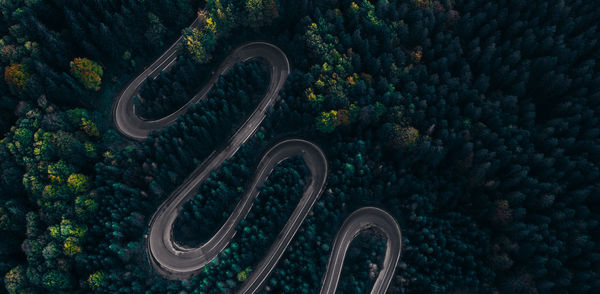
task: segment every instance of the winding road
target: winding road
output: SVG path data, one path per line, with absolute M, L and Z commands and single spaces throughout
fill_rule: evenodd
M 154 269 L 164 277 L 170 279 L 185 280 L 197 273 L 227 247 L 236 232 L 236 226 L 247 214 L 252 207 L 253 201 L 259 194 L 259 187 L 282 160 L 301 154 L 311 174 L 311 179 L 295 209 L 275 241 L 264 257 L 237 292 L 242 293 L 254 293 L 260 290 L 280 259 L 304 220 L 322 193 L 325 185 L 328 172 L 327 158 L 321 149 L 313 143 L 300 139 L 290 139 L 280 142 L 265 153 L 257 167 L 250 186 L 225 223 L 211 239 L 199 247 L 191 248 L 180 245 L 173 238 L 173 224 L 184 203 L 194 196 L 203 181 L 226 160 L 232 157 L 243 143 L 254 134 L 265 117 L 267 109 L 279 100 L 279 93 L 290 71 L 290 66 L 286 55 L 277 47 L 269 43 L 259 42 L 248 43 L 237 48 L 224 60 L 203 89 L 178 110 L 158 120 L 144 120 L 135 114 L 133 96 L 147 77 L 154 77 L 172 64 L 180 54 L 179 43 L 181 38 L 134 80 L 117 96 L 112 112 L 115 127 L 124 135 L 137 140 L 145 140 L 151 131 L 160 129 L 171 124 L 193 104 L 203 99 L 219 77 L 238 62 L 256 58 L 263 60 L 270 69 L 270 80 L 265 96 L 249 117 L 222 148 L 215 151 L 193 171 L 191 175 L 161 204 L 150 220 L 147 238 L 147 254 Z M 401 251 L 401 231 L 395 219 L 385 211 L 372 207 L 364 207 L 352 213 L 343 223 L 335 238 L 320 293 L 335 293 L 346 253 L 352 240 L 367 228 L 378 231 L 388 240 L 382 268 L 370 293 L 385 293 L 392 279 Z M 197 26 L 199 22 L 197 18 L 191 26 Z

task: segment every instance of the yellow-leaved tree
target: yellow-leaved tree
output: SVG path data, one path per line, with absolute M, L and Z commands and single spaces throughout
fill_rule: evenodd
M 191 58 L 198 63 L 205 63 L 209 61 L 216 42 L 216 35 L 217 29 L 215 21 L 211 17 L 199 12 L 199 16 L 202 24 L 200 28 L 188 28 L 184 30 L 182 44 Z
M 328 112 L 322 112 L 317 118 L 316 122 L 316 126 L 318 130 L 324 133 L 329 133 L 333 132 L 335 128 L 338 124 L 338 116 L 337 118 L 338 113 L 336 110 L 332 110 Z

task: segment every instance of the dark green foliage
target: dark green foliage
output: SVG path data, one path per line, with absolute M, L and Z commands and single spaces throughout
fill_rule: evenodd
M 370 290 L 381 269 L 383 258 L 385 254 L 386 243 L 384 239 L 377 237 L 377 231 L 367 231 L 358 236 L 350 245 L 347 255 L 345 258 L 340 280 L 337 291 L 341 293 L 368 293 Z
M 209 67 L 195 64 L 187 58 L 181 57 L 172 70 L 168 72 L 162 72 L 156 79 L 148 78 L 141 88 L 140 93 L 141 99 L 136 99 L 136 113 L 142 117 L 149 119 L 159 119 L 177 110 L 190 100 L 205 84 L 206 77 L 209 77 Z M 230 75 L 239 77 L 239 80 L 247 85 L 246 87 L 232 88 L 226 93 L 213 92 L 219 94 L 216 98 L 233 99 L 226 95 L 232 95 L 234 91 L 238 93 L 255 92 L 260 95 L 262 89 L 266 87 L 264 81 L 268 80 L 268 72 L 265 70 L 262 62 L 256 60 L 252 60 L 247 62 L 243 68 L 232 68 Z
M 174 227 L 174 237 L 178 242 L 191 247 L 197 246 L 205 242 L 212 237 L 225 221 L 244 193 L 244 189 L 251 179 L 253 162 L 250 158 L 235 155 L 234 160 L 227 161 L 204 182 L 199 189 L 199 194 L 194 197 L 185 203 L 180 214 L 177 218 Z
M 419 0 L 397 1 L 276 1 L 280 17 L 272 20 L 262 11 L 252 12 L 255 19 L 274 24 L 253 30 L 261 24 L 235 23 L 236 17 L 245 14 L 245 1 L 208 1 L 209 17 L 220 7 L 232 10 L 216 20 L 219 39 L 214 54 L 226 54 L 237 42 L 259 39 L 272 40 L 286 52 L 293 68 L 279 101 L 268 114 L 257 135 L 203 185 L 198 196 L 185 205 L 177 225 L 177 238 L 191 245 L 210 237 L 230 212 L 267 145 L 283 137 L 298 136 L 314 140 L 326 151 L 330 168 L 325 191 L 301 227 L 262 291 L 270 293 L 314 293 L 320 286 L 333 238 L 345 217 L 359 206 L 374 205 L 390 211 L 402 226 L 403 252 L 389 293 L 595 293 L 600 291 L 599 226 L 600 162 L 600 81 L 598 29 L 600 10 L 596 1 L 575 0 L 566 2 L 489 0 L 426 1 Z M 298 169 L 284 164 L 273 173 L 255 207 L 228 249 L 203 273 L 185 282 L 165 280 L 154 273 L 147 263 L 143 235 L 154 209 L 210 152 L 221 147 L 262 96 L 268 78 L 253 61 L 254 74 L 242 67 L 216 84 L 208 99 L 193 107 L 172 126 L 151 135 L 146 142 L 123 148 L 117 142 L 96 166 L 93 189 L 99 202 L 98 212 L 86 219 L 88 230 L 80 257 L 75 262 L 79 273 L 70 278 L 56 272 L 55 263 L 42 273 L 25 275 L 25 256 L 55 256 L 48 240 L 35 239 L 45 231 L 44 223 L 69 210 L 59 206 L 47 214 L 28 213 L 35 204 L 18 200 L 28 193 L 21 183 L 25 170 L 0 143 L 2 233 L 15 234 L 15 240 L 0 241 L 0 272 L 12 271 L 9 288 L 66 288 L 88 293 L 88 275 L 100 272 L 97 292 L 118 293 L 142 292 L 169 293 L 207 289 L 230 292 L 265 253 L 255 248 L 267 248 L 297 201 L 276 202 L 304 186 L 294 172 L 279 175 L 279 169 Z M 36 101 L 43 91 L 51 102 L 77 103 L 94 97 L 66 75 L 68 61 L 77 56 L 86 56 L 105 64 L 105 75 L 127 76 L 161 50 L 192 17 L 197 1 L 145 1 L 31 1 L 26 5 L 4 2 L 1 21 L 5 44 L 19 44 L 18 37 L 37 42 L 41 51 L 1 60 L 2 66 L 24 62 L 33 74 L 22 92 L 12 93 L 5 84 L 0 85 L 0 129 L 10 127 L 4 117 L 26 116 L 26 110 L 13 114 L 18 100 Z M 193 96 L 215 65 L 193 66 L 182 57 L 173 70 L 145 83 L 137 109 L 147 118 L 157 118 L 175 110 Z M 70 164 L 89 173 L 92 160 L 81 155 L 80 137 L 71 126 L 45 115 L 36 127 L 58 134 L 52 158 L 69 157 Z M 378 244 L 350 254 L 340 292 L 369 291 L 365 255 L 383 258 Z M 327 117 L 327 135 L 317 130 L 322 113 L 336 113 Z M 264 221 L 268 205 L 277 209 L 277 220 Z M 11 138 L 30 142 L 33 135 L 23 130 Z M 261 238 L 246 240 L 245 230 Z M 95 139 L 112 145 L 108 137 Z
M 261 189 L 259 196 L 254 200 L 254 204 L 247 217 L 240 222 L 236 228 L 238 232 L 232 241 L 230 247 L 226 249 L 216 262 L 207 266 L 206 272 L 193 278 L 189 286 L 184 286 L 185 290 L 197 284 L 201 290 L 210 291 L 210 285 L 217 284 L 222 284 L 222 289 L 230 291 L 241 285 L 247 278 L 253 267 L 259 262 L 270 247 L 281 230 L 301 198 L 309 173 L 303 161 L 299 156 L 283 162 L 275 168 Z M 179 225 L 202 226 L 213 226 L 216 231 L 224 222 L 223 216 L 217 218 L 199 217 L 181 220 Z M 224 170 L 243 161 L 242 157 L 236 155 L 233 159 L 223 166 Z M 191 202 L 201 201 L 202 196 L 198 195 Z M 215 233 L 211 231 L 209 236 L 200 235 L 201 231 L 197 236 L 208 238 Z M 215 274 L 220 272 L 226 273 L 225 276 Z M 193 210 L 193 206 L 187 208 L 188 211 Z M 231 202 L 238 199 L 227 199 Z M 249 252 L 248 248 L 252 248 L 252 252 Z
M 87 90 L 68 74 L 70 61 L 77 57 L 86 57 L 111 67 L 105 76 L 113 79 L 112 84 L 119 79 L 125 82 L 137 63 L 143 64 L 156 54 L 166 43 L 171 42 L 181 29 L 192 21 L 200 1 L 195 0 L 161 1 L 98 1 L 85 2 L 73 0 L 61 1 L 9 1 L 1 4 L 2 17 L 0 21 L 2 41 L 0 48 L 0 65 L 2 70 L 12 64 L 25 64 L 29 70 L 29 77 L 20 91 L 9 91 L 4 81 L 0 87 L 0 113 L 3 119 L 0 125 L 0 132 L 6 131 L 14 110 L 14 106 L 21 100 L 35 103 L 40 96 L 45 95 L 49 101 L 59 105 L 79 105 L 92 106 L 101 105 L 93 98 L 102 97 L 102 92 L 96 93 Z
M 391 292 L 503 291 L 507 292 L 593 290 L 597 269 L 595 234 L 598 227 L 593 207 L 597 206 L 598 174 L 596 164 L 600 158 L 596 149 L 597 66 L 587 60 L 594 52 L 573 47 L 570 51 L 547 51 L 542 59 L 526 46 L 539 46 L 518 35 L 526 20 L 537 19 L 532 25 L 553 24 L 554 18 L 533 18 L 540 5 L 506 5 L 505 26 L 497 25 L 495 5 L 479 5 L 483 1 L 428 7 L 406 2 L 369 4 L 358 1 L 358 14 L 352 12 L 349 0 L 336 4 L 342 13 L 308 3 L 291 5 L 311 15 L 288 32 L 302 45 L 310 29 L 319 41 L 303 50 L 281 43 L 296 69 L 289 77 L 283 96 L 262 126 L 275 133 L 303 133 L 315 137 L 314 120 L 320 112 L 348 110 L 349 125 L 341 121 L 332 134 L 316 138 L 326 150 L 330 163 L 330 174 L 326 191 L 288 249 L 284 259 L 270 278 L 267 290 L 309 294 L 319 288 L 332 238 L 345 216 L 357 207 L 369 204 L 384 207 L 392 212 L 401 224 L 405 241 L 403 255 Z M 572 46 L 592 44 L 593 35 L 584 29 L 590 17 L 575 17 L 593 11 L 577 1 L 566 16 L 561 13 L 565 8 L 558 6 L 553 8 L 561 21 L 573 22 L 570 33 L 551 38 Z M 331 71 L 322 64 L 334 59 L 333 49 L 351 58 L 350 63 L 332 71 L 353 78 L 337 90 L 317 90 L 319 79 L 330 80 Z M 543 86 L 537 84 L 550 67 L 556 76 L 569 75 L 574 82 L 562 82 L 559 89 L 537 93 Z M 397 148 L 403 133 L 394 132 L 411 128 L 419 131 L 419 138 L 408 147 Z M 546 34 L 561 34 L 540 29 L 524 32 L 542 44 Z M 306 95 L 308 87 L 324 98 L 313 104 Z M 189 203 L 185 211 L 206 211 L 206 207 Z M 186 175 L 164 174 L 162 182 L 172 177 L 177 182 Z M 555 102 L 543 104 L 542 95 L 549 95 Z M 221 215 L 207 215 L 206 219 L 224 219 Z M 167 283 L 171 289 L 180 289 L 176 283 Z M 147 164 L 148 169 L 164 170 Z M 532 70 L 541 77 L 532 77 Z
M 147 218 L 154 210 L 183 179 L 214 150 L 221 147 L 262 97 L 266 87 L 264 80 L 268 79 L 268 75 L 257 60 L 236 65 L 216 83 L 206 98 L 187 111 L 186 115 L 175 124 L 159 133 L 154 134 L 142 145 L 109 155 L 97 168 L 98 180 L 98 194 L 101 195 L 103 211 L 99 213 L 100 223 L 105 225 L 90 233 L 88 240 L 91 244 L 102 242 L 102 246 L 93 246 L 95 251 L 88 256 L 89 269 L 111 272 L 106 278 L 108 282 L 105 291 L 114 292 L 119 290 L 128 291 L 131 281 L 122 280 L 113 268 L 117 265 L 128 271 L 139 271 L 139 266 L 146 267 L 145 263 L 130 264 L 130 260 L 144 259 L 141 235 L 142 229 L 147 223 Z M 250 159 L 254 158 L 262 143 L 258 141 L 239 151 L 238 156 Z M 244 179 L 237 178 L 234 180 L 240 185 Z M 164 284 L 155 284 L 157 290 Z
M 406 241 L 404 264 L 399 273 L 403 282 L 391 289 L 421 292 L 460 290 L 467 291 L 483 291 L 491 285 L 510 293 L 518 291 L 564 291 L 568 289 L 592 289 L 599 286 L 589 282 L 598 265 L 592 261 L 597 251 L 592 237 L 597 229 L 597 215 L 589 209 L 599 203 L 590 197 L 598 188 L 597 151 L 593 151 L 598 134 L 594 132 L 596 105 L 593 99 L 579 99 L 562 91 L 554 104 L 539 104 L 533 96 L 545 101 L 536 90 L 516 91 L 505 85 L 518 84 L 519 74 L 530 74 L 532 62 L 525 60 L 519 70 L 521 54 L 506 41 L 504 56 L 513 56 L 492 66 L 490 61 L 474 60 L 483 48 L 497 49 L 498 37 L 485 39 L 496 44 L 478 47 L 471 40 L 478 40 L 472 35 L 462 36 L 457 27 L 451 29 L 445 19 L 457 12 L 448 6 L 435 10 L 414 8 L 407 4 L 378 4 L 375 10 L 377 17 L 393 20 L 402 19 L 404 24 L 397 28 L 397 38 L 379 38 L 377 32 L 362 34 L 369 27 L 353 28 L 364 24 L 351 18 L 352 14 L 341 5 L 348 38 L 340 31 L 335 32 L 344 47 L 336 47 L 341 53 L 350 47 L 360 56 L 361 70 L 370 75 L 372 90 L 360 89 L 358 123 L 352 131 L 340 130 L 339 136 L 354 136 L 382 144 L 389 134 L 384 123 L 377 131 L 382 119 L 396 122 L 397 110 L 406 118 L 399 125 L 409 123 L 426 136 L 413 150 L 390 152 L 384 148 L 383 157 L 377 158 L 378 151 L 366 151 L 374 161 L 369 172 L 378 176 L 377 182 L 364 182 L 368 178 L 361 174 L 362 187 L 369 187 L 365 195 L 348 189 L 349 180 L 338 192 L 357 200 L 380 198 L 386 208 L 397 207 L 396 217 L 407 220 L 402 226 Z M 306 108 L 306 97 L 303 92 L 287 93 L 285 103 L 273 115 L 278 122 L 287 117 L 300 119 Z M 287 277 L 296 264 L 305 264 L 305 260 L 295 259 L 277 272 L 271 281 L 285 280 L 305 290 L 318 288 L 320 273 L 307 288 Z M 591 75 L 577 80 L 598 96 L 597 67 Z M 319 255 L 292 241 L 290 257 L 306 251 L 304 259 Z M 303 80 L 290 76 L 290 83 L 297 82 L 300 89 L 313 86 L 305 81 L 315 81 L 314 74 L 306 74 Z M 424 228 L 442 242 L 439 249 L 422 239 Z M 377 117 L 375 106 L 363 105 L 377 100 L 388 107 L 387 114 Z M 550 67 L 555 71 L 575 71 L 579 57 L 559 67 Z M 408 71 L 398 75 L 392 70 L 379 71 L 378 65 L 393 64 Z M 514 62 L 514 74 L 496 72 L 503 62 Z M 324 111 L 341 107 L 326 97 L 318 109 Z M 387 94 L 385 87 L 378 87 L 384 77 L 400 92 Z M 317 24 L 324 27 L 324 19 L 334 26 L 342 20 L 330 13 Z M 460 12 L 463 17 L 456 26 L 476 22 L 470 13 Z M 417 45 L 422 46 L 422 58 L 407 60 Z M 488 16 L 479 15 L 478 21 L 495 21 L 495 10 L 490 8 Z M 583 93 L 567 81 L 559 84 L 579 95 Z M 448 260 L 450 256 L 463 255 L 466 247 L 471 259 Z M 442 221 L 430 217 L 432 213 L 450 213 Z M 560 18 L 584 24 L 591 18 Z M 333 173 L 328 184 L 333 188 L 340 177 Z M 526 9 L 524 5 L 497 5 L 517 10 Z M 312 270 L 323 267 L 324 262 L 315 258 Z M 499 81 L 515 75 L 516 81 L 499 85 Z M 583 32 L 572 39 L 588 44 Z M 543 270 L 544 266 L 560 265 L 560 271 Z M 478 7 L 460 2 L 462 11 Z M 331 157 L 345 158 L 336 150 L 327 154 Z M 385 44 L 396 41 L 404 51 Z M 530 2 L 530 15 L 540 7 Z M 335 139 L 328 135 L 327 145 L 335 145 Z M 528 79 L 527 86 L 535 85 L 539 80 Z M 289 109 L 300 109 L 298 115 L 290 115 Z M 475 35 L 482 24 L 471 26 Z M 349 173 L 354 169 L 340 166 L 340 170 Z M 477 227 L 462 231 L 469 222 Z M 571 54 L 588 54 L 574 49 Z M 545 23 L 553 23 L 553 19 L 544 18 Z M 544 34 L 541 29 L 529 34 Z M 412 232 L 420 239 L 413 242 Z M 559 15 L 563 7 L 554 7 Z M 304 124 L 311 124 L 311 119 L 304 119 Z M 442 229 L 449 225 L 457 230 Z M 574 150 L 590 150 L 583 154 Z M 578 13 L 586 11 L 582 5 Z M 369 96 L 378 92 L 383 96 Z M 358 65 L 354 54 L 353 65 Z M 577 166 L 587 171 L 576 171 Z M 548 71 L 548 67 L 535 73 Z
M 157 173 L 152 176 L 156 178 L 153 185 L 158 184 L 155 188 L 169 190 L 183 180 L 196 165 L 216 148 L 225 142 L 242 121 L 246 118 L 258 101 L 262 98 L 267 86 L 263 81 L 268 79 L 268 73 L 260 65 L 259 61 L 250 61 L 250 63 L 241 63 L 233 67 L 225 76 L 221 77 L 204 99 L 190 109 L 184 119 L 178 120 L 175 127 L 170 128 L 165 131 L 151 135 L 149 141 L 154 141 L 154 145 L 161 143 L 156 158 L 152 155 L 155 151 L 150 149 L 150 143 L 145 149 L 148 156 L 147 165 L 158 165 Z M 190 160 L 189 154 L 194 154 L 194 160 Z M 171 142 L 178 142 L 174 146 Z M 167 168 L 162 168 L 164 164 Z

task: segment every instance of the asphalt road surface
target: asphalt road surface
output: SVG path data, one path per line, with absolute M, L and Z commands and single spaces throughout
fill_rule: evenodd
M 181 52 L 178 46 L 181 38 L 129 84 L 117 97 L 113 109 L 113 119 L 117 129 L 123 134 L 133 139 L 144 140 L 152 130 L 158 130 L 171 124 L 193 104 L 204 98 L 218 78 L 238 62 L 258 57 L 267 64 L 271 73 L 267 92 L 255 110 L 222 148 L 213 152 L 159 207 L 150 220 L 147 238 L 147 254 L 152 265 L 159 274 L 169 279 L 185 280 L 197 273 L 227 247 L 234 236 L 237 224 L 247 215 L 259 193 L 258 189 L 280 162 L 296 155 L 301 155 L 311 173 L 311 179 L 298 204 L 274 243 L 237 292 L 242 293 L 255 293 L 262 287 L 313 206 L 320 196 L 325 185 L 328 172 L 326 156 L 320 148 L 311 142 L 299 139 L 291 139 L 280 142 L 265 153 L 258 166 L 250 186 L 225 223 L 211 239 L 199 247 L 191 248 L 180 245 L 173 238 L 173 224 L 183 204 L 195 195 L 201 183 L 226 160 L 232 157 L 243 143 L 254 134 L 265 117 L 267 109 L 279 99 L 279 93 L 290 71 L 290 66 L 286 55 L 277 47 L 269 43 L 259 42 L 245 44 L 234 50 L 219 67 L 204 88 L 179 110 L 158 120 L 146 120 L 136 116 L 133 101 L 133 96 L 147 77 L 154 77 L 173 63 Z M 400 228 L 392 216 L 379 208 L 365 207 L 354 212 L 345 221 L 336 236 L 323 281 L 321 293 L 335 293 L 346 252 L 352 240 L 367 229 L 373 229 L 383 235 L 388 242 L 382 267 L 371 293 L 385 293 L 392 279 L 401 251 L 401 239 Z M 198 26 L 197 18 L 191 26 Z
M 322 284 L 321 293 L 335 293 L 339 280 L 342 269 L 344 258 L 352 240 L 361 233 L 370 229 L 377 231 L 386 238 L 386 251 L 383 263 L 383 267 L 378 276 L 370 293 L 384 293 L 386 292 L 393 277 L 395 269 L 400 257 L 401 247 L 401 234 L 399 226 L 393 217 L 386 212 L 378 208 L 372 207 L 364 207 L 355 211 L 345 219 L 334 240 L 333 248 L 328 261 L 327 270 Z

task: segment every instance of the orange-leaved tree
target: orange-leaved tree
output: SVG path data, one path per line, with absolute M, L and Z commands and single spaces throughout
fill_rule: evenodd
M 92 90 L 98 91 L 100 88 L 103 69 L 98 63 L 87 58 L 76 58 L 70 62 L 70 66 L 71 74 L 76 78 L 83 84 L 85 88 Z
M 4 76 L 5 80 L 8 85 L 20 90 L 24 89 L 26 84 L 29 77 L 29 72 L 28 74 L 27 67 L 23 64 L 12 64 L 12 65 L 5 67 Z

